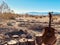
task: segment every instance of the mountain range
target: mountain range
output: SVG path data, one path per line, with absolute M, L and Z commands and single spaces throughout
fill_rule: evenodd
M 49 12 L 29 12 L 26 14 L 33 15 L 48 15 Z M 53 12 L 53 14 L 58 15 L 60 14 L 60 12 Z

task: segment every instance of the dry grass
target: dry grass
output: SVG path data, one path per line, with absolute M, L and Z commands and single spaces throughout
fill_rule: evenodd
M 0 19 L 13 19 L 17 17 L 19 17 L 19 15 L 17 14 L 5 13 L 4 14 L 0 14 Z

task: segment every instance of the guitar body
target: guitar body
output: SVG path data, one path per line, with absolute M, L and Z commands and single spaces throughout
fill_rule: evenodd
M 42 37 L 43 43 L 47 44 L 51 44 L 51 45 L 55 43 L 56 39 L 55 34 L 55 29 L 51 27 L 52 28 L 46 27 L 45 26 L 45 31 Z M 50 30 L 49 31 L 49 29 L 50 29 Z

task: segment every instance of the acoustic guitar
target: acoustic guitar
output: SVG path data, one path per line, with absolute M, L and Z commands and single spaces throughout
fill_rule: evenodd
M 45 31 L 42 37 L 42 39 L 44 44 L 51 45 L 55 44 L 56 40 L 55 33 L 55 29 L 51 27 L 51 24 L 52 14 L 53 13 L 49 12 L 49 26 L 44 28 Z

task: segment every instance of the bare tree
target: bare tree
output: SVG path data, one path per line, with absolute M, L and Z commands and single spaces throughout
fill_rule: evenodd
M 4 2 L 6 1 L 2 1 L 2 4 L 0 6 L 0 13 L 12 13 L 12 11 L 8 5 L 6 5 L 8 4 Z M 14 11 L 13 10 L 13 12 L 14 12 Z

